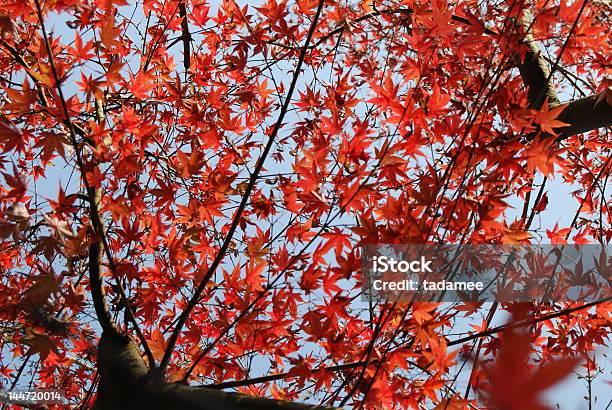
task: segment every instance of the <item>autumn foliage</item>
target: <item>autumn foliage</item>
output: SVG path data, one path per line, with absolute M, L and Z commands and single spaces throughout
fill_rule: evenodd
M 368 244 L 479 243 L 609 243 L 612 238 L 610 202 L 612 95 L 609 82 L 610 6 L 605 1 L 555 0 L 493 2 L 389 0 L 359 2 L 327 0 L 264 1 L 146 0 L 0 0 L 0 388 L 62 388 L 72 408 L 90 408 L 103 386 L 112 384 L 96 357 L 101 334 L 132 339 L 147 368 L 164 380 L 278 399 L 351 408 L 448 409 L 549 409 L 543 394 L 564 377 L 580 377 L 589 384 L 580 394 L 595 401 L 591 389 L 601 368 L 597 353 L 609 340 L 611 305 L 607 299 L 589 303 L 369 303 L 361 298 L 360 245 Z

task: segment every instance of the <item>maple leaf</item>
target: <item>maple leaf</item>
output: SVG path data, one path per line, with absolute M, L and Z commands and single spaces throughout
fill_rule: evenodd
M 447 104 L 450 102 L 451 98 L 449 95 L 443 94 L 438 84 L 434 83 L 432 87 L 432 93 L 425 108 L 428 114 L 435 115 L 447 113 L 449 109 L 446 109 Z
M 132 263 L 128 261 L 120 261 L 116 266 L 115 273 L 120 276 L 125 276 L 130 281 L 138 278 L 138 270 L 136 266 Z
M 64 159 L 65 155 L 65 150 L 64 146 L 68 144 L 67 136 L 65 134 L 61 134 L 50 132 L 46 132 L 41 134 L 38 140 L 35 145 L 36 148 L 42 148 L 42 154 L 41 158 L 43 165 L 50 161 L 57 154 Z
M 177 160 L 176 168 L 180 173 L 183 178 L 189 178 L 198 172 L 203 167 L 205 162 L 203 156 L 201 152 L 197 150 L 187 153 L 180 150 L 177 151 L 176 162 Z
M 130 76 L 129 88 L 130 90 L 136 98 L 143 100 L 149 97 L 149 93 L 155 86 L 154 80 L 150 74 L 140 72 L 135 76 L 131 73 Z
M 539 201 L 535 204 L 533 208 L 533 212 L 537 214 L 540 213 L 545 210 L 548 204 L 548 197 L 547 192 L 544 192 Z
M 418 324 L 422 324 L 427 321 L 433 318 L 432 312 L 438 307 L 438 303 L 415 302 L 412 307 L 413 309 L 413 316 Z
M 85 176 L 89 185 L 95 187 L 97 187 L 101 185 L 102 181 L 104 181 L 105 177 L 101 172 L 97 166 L 93 170 L 86 173 Z
M 531 239 L 532 237 L 531 233 L 527 231 L 509 231 L 505 233 L 503 243 L 508 244 L 518 244 L 524 241 Z
M 80 82 L 76 82 L 79 86 L 82 91 L 84 91 L 87 97 L 90 98 L 93 96 L 99 100 L 103 100 L 103 93 L 101 88 L 105 82 L 99 79 L 94 79 L 93 76 L 87 76 L 84 74 L 82 74 L 82 78 Z
M 431 31 L 433 35 L 445 36 L 454 29 L 451 23 L 451 14 L 448 9 L 448 3 L 444 0 L 435 0 L 431 2 L 432 8 L 430 12 L 431 16 L 427 20 L 427 24 Z
M 503 333 L 503 342 L 502 349 L 495 363 L 485 368 L 485 374 L 487 378 L 486 385 L 481 386 L 483 392 L 494 408 L 509 410 L 546 410 L 550 408 L 543 403 L 541 395 L 546 390 L 567 376 L 581 360 L 577 358 L 571 357 L 553 360 L 541 365 L 534 372 L 529 361 L 531 354 L 531 336 L 524 331 L 510 328 Z M 526 318 L 525 313 L 515 312 L 510 322 L 517 321 Z
M 37 307 L 45 303 L 51 294 L 59 291 L 59 286 L 56 277 L 51 271 L 38 277 L 32 285 L 25 291 L 24 296 L 23 303 L 31 307 Z
M 115 26 L 115 19 L 113 15 L 106 17 L 106 22 L 102 27 L 100 33 L 100 37 L 101 41 L 106 47 L 110 49 L 119 43 L 116 39 L 121 33 L 121 29 Z
M 374 11 L 375 1 L 373 0 L 362 0 L 359 5 L 362 10 L 366 13 L 370 13 Z
M 49 202 L 54 211 L 55 212 L 60 215 L 63 214 L 69 214 L 75 212 L 79 208 L 73 207 L 74 203 L 77 199 L 77 195 L 66 195 L 64 189 L 60 186 L 58 191 L 57 200 L 49 199 Z
M 559 128 L 570 125 L 561 121 L 557 119 L 562 112 L 566 108 L 567 104 L 563 104 L 550 108 L 547 100 L 543 106 L 541 110 L 536 114 L 534 121 L 539 125 L 543 132 L 554 135 L 556 134 L 554 130 L 555 128 Z
M 371 88 L 377 96 L 367 101 L 379 105 L 383 109 L 391 107 L 395 108 L 399 112 L 403 112 L 403 107 L 397 98 L 397 94 L 399 90 L 399 85 L 394 83 L 393 79 L 389 74 L 385 79 L 382 86 L 378 85 L 375 81 L 371 83 Z
M 10 123 L 0 120 L 0 140 L 4 145 L 4 149 L 7 151 L 15 150 L 18 152 L 24 151 L 25 147 L 25 141 L 23 135 L 21 131 L 13 127 Z
M 7 184 L 11 189 L 11 190 L 7 192 L 7 196 L 13 198 L 17 201 L 22 200 L 25 196 L 26 190 L 27 188 L 25 180 L 24 175 L 18 171 L 17 167 L 13 164 L 13 174 L 3 173 L 3 175 Z
M 104 75 L 107 81 L 106 84 L 112 89 L 114 89 L 116 83 L 122 82 L 123 78 L 121 75 L 121 70 L 125 64 L 118 61 L 113 61 L 108 67 Z
M 463 410 L 471 408 L 477 408 L 472 401 L 464 399 L 457 395 L 441 401 L 431 410 Z
M 274 90 L 272 88 L 268 88 L 268 81 L 266 78 L 265 80 L 257 85 L 257 93 L 261 100 L 265 103 L 266 100 L 268 100 L 269 96 L 273 94 Z
M 166 348 L 166 342 L 164 337 L 162 333 L 159 329 L 160 328 L 156 328 L 151 331 L 151 334 L 148 340 L 148 344 L 151 350 L 155 357 L 160 358 L 163 356 Z
M 29 346 L 29 349 L 26 354 L 31 355 L 37 354 L 40 356 L 41 360 L 45 360 L 52 352 L 57 352 L 56 344 L 49 336 L 45 334 L 32 329 L 27 329 L 26 334 L 23 338 L 23 342 Z
M 455 364 L 455 360 L 454 359 L 458 353 L 458 351 L 448 352 L 447 342 L 443 338 L 439 339 L 436 337 L 431 337 L 429 340 L 429 350 L 423 352 L 423 356 L 431 363 L 429 368 L 439 371 L 444 372 Z
M 95 56 L 96 55 L 92 52 L 94 47 L 93 41 L 89 41 L 84 43 L 82 38 L 77 32 L 75 35 L 74 47 L 71 48 L 71 55 L 75 58 L 78 63 L 82 61 L 87 60 Z M 83 77 L 86 74 L 82 73 Z
M 259 291 L 263 290 L 262 284 L 263 284 L 265 280 L 262 275 L 262 273 L 265 269 L 267 265 L 264 261 L 247 267 L 246 272 L 246 283 L 248 284 L 249 288 L 255 291 Z
M 276 0 L 267 0 L 266 4 L 260 7 L 256 7 L 257 10 L 265 16 L 268 17 L 271 23 L 275 23 L 279 21 L 284 19 L 288 14 L 287 0 L 279 2 L 278 4 Z
M 22 114 L 28 112 L 33 104 L 37 101 L 37 94 L 32 88 L 28 80 L 26 78 L 22 84 L 21 90 L 9 88 L 5 89 L 7 95 L 10 99 L 11 102 L 5 105 L 4 104 L 4 108 L 18 114 Z
M 120 6 L 124 6 L 129 4 L 127 0 L 102 0 L 98 2 L 98 6 L 103 10 L 111 10 L 115 7 Z
M 554 142 L 553 138 L 536 137 L 524 151 L 524 156 L 527 160 L 528 167 L 532 170 L 536 169 L 548 176 L 553 174 L 555 170 L 555 165 L 562 167 L 564 166 L 564 162 L 558 153 L 561 152 L 553 146 Z
M 314 11 L 317 6 L 319 2 L 318 0 L 297 0 L 296 2 L 301 11 L 305 13 L 306 14 L 312 15 L 316 12 Z

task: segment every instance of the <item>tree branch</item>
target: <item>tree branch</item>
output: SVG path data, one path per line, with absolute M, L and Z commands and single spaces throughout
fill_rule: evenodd
M 103 255 L 103 247 L 99 232 L 93 232 L 97 237 L 92 238 L 92 242 L 89 246 L 88 255 L 88 268 L 91 292 L 93 305 L 99 322 L 104 332 L 111 333 L 117 335 L 121 335 L 120 331 L 117 327 L 113 320 L 106 303 L 104 288 L 101 276 L 101 262 Z M 96 211 L 91 207 L 90 214 Z M 99 199 L 99 190 L 96 193 Z
M 98 213 L 99 192 L 89 185 L 86 178 L 84 162 L 76 140 L 74 129 L 63 93 L 54 60 L 43 19 L 42 9 L 38 0 L 35 0 L 36 7 L 45 45 L 54 79 L 67 125 L 70 132 L 71 139 L 75 152 L 77 163 L 79 169 L 87 192 L 88 200 L 90 204 L 90 216 L 96 237 L 93 240 L 89 248 L 89 255 L 88 266 L 90 277 L 90 285 L 92 294 L 92 298 L 97 317 L 104 332 L 112 334 L 118 337 L 121 335 L 110 314 L 104 299 L 104 291 L 100 274 L 102 251 L 101 239 L 103 234 L 99 228 L 100 223 Z M 47 99 L 42 99 L 44 105 Z
M 525 9 L 520 22 L 525 32 L 524 43 L 528 48 L 525 58 L 519 66 L 521 76 L 528 90 L 529 107 L 539 111 L 544 101 L 548 101 L 549 107 L 560 105 L 556 91 L 552 83 L 552 71 L 541 50 L 530 29 L 533 21 L 533 15 Z M 561 113 L 557 119 L 570 125 L 554 130 L 560 137 L 564 138 L 612 125 L 612 108 L 606 98 L 600 98 L 600 94 L 571 101 Z M 559 56 L 552 69 L 557 67 Z
M 555 130 L 560 137 L 568 137 L 600 128 L 612 126 L 612 107 L 608 102 L 606 98 L 600 98 L 600 94 L 587 97 L 571 101 L 561 113 L 557 119 L 570 125 Z
M 524 10 L 520 23 L 523 27 L 525 31 L 523 42 L 528 48 L 525 58 L 519 66 L 519 70 L 522 78 L 525 84 L 528 88 L 528 98 L 530 107 L 539 110 L 545 98 L 547 99 L 550 106 L 559 104 L 556 92 L 552 86 L 551 77 L 551 71 L 548 64 L 541 55 L 541 50 L 536 40 L 534 39 L 530 29 L 533 21 L 533 16 L 528 10 Z
M 573 313 L 582 310 L 590 308 L 600 304 L 612 301 L 612 297 L 607 297 L 596 301 L 540 316 L 536 318 L 507 324 L 492 328 L 458 339 L 447 342 L 449 347 L 465 343 L 508 330 L 529 326 L 544 321 L 549 320 Z M 285 379 L 299 376 L 292 372 L 284 372 L 248 379 L 231 381 L 203 386 L 212 389 L 221 389 L 241 387 L 262 383 Z M 366 361 L 356 361 L 332 366 L 315 368 L 311 370 L 312 374 L 322 371 L 329 371 L 334 372 L 348 370 L 367 365 Z M 371 361 L 370 364 L 375 364 L 377 361 Z
M 85 162 L 76 137 L 77 129 L 72 122 L 55 63 L 52 50 L 44 22 L 42 8 L 39 0 L 34 0 L 44 42 L 55 84 L 65 118 L 62 122 L 68 127 L 71 143 L 75 151 L 75 156 L 77 164 L 89 203 L 90 217 L 95 237 L 89 249 L 89 270 L 91 291 L 95 311 L 104 333 L 113 335 L 117 340 L 124 340 L 128 337 L 120 331 L 111 316 L 106 305 L 103 285 L 101 277 L 101 268 L 102 250 L 106 252 L 108 262 L 113 272 L 116 270 L 110 249 L 106 241 L 104 225 L 100 216 L 99 207 L 101 196 L 101 190 L 89 184 L 86 174 Z M 118 291 L 126 306 L 126 310 L 130 319 L 150 361 L 154 360 L 153 356 L 134 316 L 127 297 L 119 285 Z M 43 88 L 40 87 L 42 97 L 44 97 Z M 42 103 L 48 105 L 47 101 L 43 98 Z M 96 112 L 100 107 L 96 106 Z
M 181 1 L 179 4 L 179 15 L 182 20 L 181 21 L 182 36 L 184 60 L 183 61 L 186 72 L 190 66 L 190 47 L 191 37 L 189 29 L 188 21 L 185 2 Z
M 381 15 L 387 15 L 400 14 L 411 15 L 413 12 L 412 8 L 404 7 L 399 8 L 391 8 L 372 11 L 356 18 L 354 20 L 346 21 L 341 25 L 318 39 L 316 43 L 312 45 L 312 48 L 316 48 L 323 43 L 335 35 L 343 33 L 350 25 L 359 23 Z M 467 19 L 453 14 L 450 16 L 451 20 L 465 25 L 472 26 L 472 23 Z M 496 32 L 487 28 L 483 28 L 483 33 L 490 35 L 499 35 Z
M 0 37 L 0 43 L 19 65 L 21 65 L 28 76 L 34 83 L 36 87 L 40 102 L 47 111 L 50 107 L 47 97 L 44 92 L 44 87 L 42 86 L 29 65 L 14 47 L 13 47 Z M 87 137 L 87 133 L 80 125 L 71 122 L 74 132 L 81 137 L 84 138 L 87 143 L 91 145 L 91 141 Z M 66 127 L 70 129 L 67 119 L 62 119 L 61 121 Z
M 121 341 L 104 331 L 98 349 L 98 363 L 100 374 L 100 385 L 93 410 L 124 410 L 140 409 L 163 410 L 170 409 L 193 410 L 215 410 L 219 409 L 230 410 L 305 410 L 324 409 L 330 410 L 334 408 L 317 406 L 281 400 L 274 400 L 241 394 L 224 392 L 212 389 L 165 382 L 159 371 L 150 371 L 143 361 L 135 343 L 131 341 Z
M 324 4 L 324 0 L 319 0 L 319 4 L 306 38 L 297 63 L 293 77 L 278 118 L 271 132 L 266 145 L 254 168 L 238 208 L 235 213 L 226 236 L 215 258 L 211 264 L 206 274 L 202 279 L 186 307 L 181 314 L 174 330 L 169 338 L 167 347 L 159 367 L 163 371 L 167 366 L 179 335 L 185 323 L 191 312 L 195 307 L 208 281 L 212 276 L 223 259 L 232 240 L 250 198 L 251 193 L 254 187 L 265 162 L 270 152 L 279 131 L 283 125 L 284 118 L 289 108 L 294 90 L 295 90 L 302 66 L 305 59 L 309 44 L 312 38 Z

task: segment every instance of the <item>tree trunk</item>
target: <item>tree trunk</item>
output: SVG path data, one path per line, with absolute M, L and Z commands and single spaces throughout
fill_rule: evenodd
M 98 347 L 98 362 L 100 378 L 97 398 L 93 410 L 137 410 L 141 409 L 156 410 L 180 409 L 187 410 L 286 410 L 330 409 L 334 408 L 303 404 L 280 400 L 275 400 L 235 393 L 230 393 L 208 388 L 188 386 L 176 383 L 167 383 L 162 376 L 150 371 L 145 364 L 135 343 L 131 340 L 119 338 L 104 331 Z

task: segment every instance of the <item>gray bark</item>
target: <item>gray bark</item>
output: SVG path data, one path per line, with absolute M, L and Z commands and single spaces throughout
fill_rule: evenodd
M 96 401 L 93 410 L 166 410 L 170 409 L 193 410 L 305 410 L 324 409 L 331 410 L 334 408 L 305 404 L 282 400 L 275 400 L 235 393 L 230 393 L 209 388 L 189 386 L 165 381 L 162 375 L 148 369 L 141 356 L 138 348 L 133 341 L 118 337 L 112 333 L 103 332 L 98 348 L 98 366 L 100 374 L 100 383 Z

